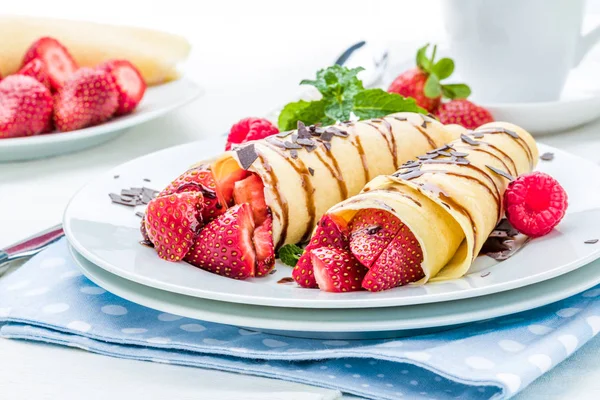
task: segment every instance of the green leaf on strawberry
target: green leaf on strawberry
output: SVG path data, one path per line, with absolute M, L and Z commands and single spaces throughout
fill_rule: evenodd
M 465 99 L 469 97 L 471 93 L 470 87 L 465 84 L 448 84 L 442 86 L 442 90 L 444 97 L 451 99 Z
M 443 58 L 437 62 L 431 69 L 432 71 L 440 80 L 445 79 L 451 76 L 454 70 L 454 63 L 452 59 L 448 58 Z

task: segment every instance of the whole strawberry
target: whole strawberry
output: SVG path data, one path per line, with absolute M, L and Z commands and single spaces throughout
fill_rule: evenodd
M 428 44 L 418 50 L 416 58 L 416 68 L 411 69 L 399 75 L 392 83 L 388 89 L 388 92 L 397 93 L 405 97 L 415 98 L 417 105 L 432 113 L 438 106 L 443 96 L 450 99 L 461 98 L 467 98 L 471 92 L 469 87 L 464 84 L 448 84 L 444 85 L 440 82 L 452 75 L 454 68 L 454 63 L 452 59 L 448 58 L 443 58 L 435 62 L 436 49 L 435 45 L 430 59 L 427 55 L 427 51 L 429 44 Z
M 27 51 L 22 61 L 22 68 L 35 59 L 41 60 L 45 66 L 49 79 L 50 84 L 53 90 L 59 90 L 64 84 L 67 79 L 78 69 L 78 65 L 65 47 L 56 39 L 49 37 L 42 37 L 32 44 Z
M 269 121 L 261 118 L 246 118 L 241 120 L 232 126 L 227 141 L 226 150 L 231 150 L 232 145 L 244 143 L 253 140 L 257 140 L 279 133 L 279 129 Z
M 102 69 L 112 74 L 115 79 L 116 85 L 119 92 L 119 105 L 115 115 L 123 115 L 133 112 L 142 99 L 146 89 L 146 84 L 138 69 L 130 62 L 126 60 L 109 60 L 96 67 Z
M 46 131 L 51 124 L 53 101 L 50 91 L 42 84 L 32 77 L 20 75 L 11 75 L 0 81 L 0 138 L 11 138 L 35 135 Z
M 63 87 L 57 94 L 54 115 L 55 126 L 61 131 L 71 131 L 99 124 L 111 118 L 118 109 L 119 101 L 119 96 L 114 77 L 108 72 L 101 69 L 81 68 L 66 80 Z
M 493 122 L 494 120 L 490 112 L 484 108 L 476 105 L 468 100 L 464 99 L 460 99 L 442 103 L 435 113 L 442 124 L 457 124 L 469 129 L 475 129 L 484 124 L 489 122 Z
M 37 80 L 45 86 L 50 90 L 52 90 L 49 77 L 46 68 L 45 64 L 39 59 L 33 59 L 19 70 L 17 74 L 23 75 L 30 76 Z

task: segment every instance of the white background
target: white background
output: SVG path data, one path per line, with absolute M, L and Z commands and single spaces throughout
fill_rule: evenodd
M 223 134 L 238 119 L 248 116 L 260 116 L 286 102 L 297 93 L 299 80 L 313 76 L 316 69 L 330 64 L 345 47 L 361 39 L 387 43 L 391 50 L 392 63 L 413 56 L 414 47 L 425 42 L 444 40 L 439 1 L 434 0 L 392 1 L 373 0 L 229 1 L 129 1 L 125 0 L 81 1 L 4 1 L 0 2 L 0 12 L 136 25 L 166 30 L 186 36 L 193 44 L 193 51 L 185 71 L 205 88 L 206 95 L 194 103 L 166 117 L 142 125 L 110 143 L 79 153 L 51 159 L 20 163 L 0 164 L 0 248 L 28 235 L 59 222 L 66 203 L 75 190 L 97 174 L 137 156 L 172 145 Z M 251 390 L 287 391 L 305 390 L 299 385 L 196 369 L 121 360 L 63 348 L 0 340 L 0 399 L 120 399 L 147 398 L 200 399 L 209 398 L 206 392 L 224 387 Z M 596 339 L 520 395 L 520 399 L 577 398 L 600 399 L 600 339 Z M 600 162 L 600 124 L 596 123 L 571 133 L 544 138 L 544 142 Z M 594 1 L 590 11 L 600 11 L 600 1 Z

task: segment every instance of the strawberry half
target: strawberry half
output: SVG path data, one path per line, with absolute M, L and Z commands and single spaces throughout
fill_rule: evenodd
M 302 287 L 307 288 L 316 288 L 318 287 L 314 274 L 310 251 L 316 249 L 324 247 L 331 248 L 348 249 L 347 226 L 345 220 L 334 215 L 325 214 L 318 223 L 315 233 L 306 247 L 304 252 L 298 261 L 292 272 L 292 276 L 297 283 Z
M 117 110 L 119 94 L 113 76 L 105 71 L 88 68 L 81 68 L 76 72 L 64 83 L 64 87 L 57 93 L 54 115 L 55 126 L 61 131 L 71 131 L 99 124 L 111 118 Z
M 146 209 L 145 222 L 146 234 L 154 246 L 160 258 L 170 261 L 179 261 L 185 257 L 194 243 L 201 222 L 202 194 L 198 192 L 185 192 L 172 194 L 158 197 L 150 201 Z
M 35 79 L 51 90 L 51 86 L 48 74 L 46 70 L 45 64 L 39 59 L 33 59 L 19 70 L 16 74 L 22 75 L 29 76 Z
M 269 215 L 260 226 L 255 228 L 253 240 L 256 253 L 256 276 L 265 276 L 272 270 L 275 264 L 275 259 L 273 238 L 272 225 L 272 217 Z
M 204 223 L 208 223 L 226 212 L 225 202 L 220 197 L 216 189 L 215 181 L 209 164 L 204 164 L 193 168 L 185 172 L 169 184 L 158 196 L 181 192 L 202 192 L 204 203 L 202 210 L 202 218 Z
M 349 225 L 350 235 L 349 245 L 352 253 L 365 267 L 370 268 L 371 266 L 396 235 L 401 225 L 400 220 L 388 212 L 378 209 L 362 209 L 354 216 Z
M 32 44 L 23 58 L 21 66 L 24 66 L 34 59 L 40 59 L 46 67 L 49 79 L 52 89 L 59 90 L 64 84 L 67 79 L 78 69 L 78 65 L 65 47 L 55 39 L 50 37 L 42 37 Z
M 115 115 L 122 115 L 130 113 L 137 107 L 144 95 L 147 86 L 142 76 L 137 68 L 130 62 L 126 60 L 109 60 L 99 65 L 97 68 L 102 69 L 108 72 L 115 78 L 117 89 L 119 93 L 119 104 Z
M 236 204 L 249 203 L 253 211 L 254 219 L 257 226 L 263 223 L 268 218 L 269 214 L 265 200 L 264 191 L 264 185 L 260 177 L 255 174 L 251 174 L 250 176 L 240 181 L 235 182 L 234 186 L 233 197 Z
M 369 270 L 360 264 L 349 251 L 333 247 L 322 247 L 310 251 L 311 262 L 314 268 L 314 275 L 319 288 L 324 291 L 333 292 L 346 292 L 362 290 L 361 285 L 363 279 Z
M 377 259 L 371 266 L 362 283 L 363 288 L 373 292 L 385 290 L 393 288 L 420 280 L 425 276 L 421 266 L 423 259 L 423 255 L 421 247 L 410 229 L 401 222 L 396 235 L 387 246 Z
M 235 279 L 245 279 L 254 275 L 256 256 L 252 240 L 255 228 L 251 210 L 249 204 L 240 204 L 229 209 L 222 215 L 205 226 L 198 236 L 191 250 L 185 258 L 187 262 L 204 270 Z
M 44 132 L 51 124 L 53 101 L 50 91 L 42 84 L 33 78 L 28 76 L 18 75 L 11 75 L 0 81 L 0 138 L 11 138 L 35 135 Z

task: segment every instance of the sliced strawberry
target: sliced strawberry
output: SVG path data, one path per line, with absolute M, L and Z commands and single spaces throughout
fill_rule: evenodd
M 119 95 L 119 104 L 116 115 L 122 115 L 130 113 L 135 109 L 140 102 L 146 90 L 146 84 L 138 69 L 130 62 L 126 60 L 109 60 L 99 65 L 98 68 L 103 69 L 112 74 L 115 79 Z
M 22 63 L 22 67 L 34 59 L 40 59 L 45 64 L 49 78 L 51 86 L 55 91 L 63 87 L 65 81 L 78 69 L 78 65 L 65 47 L 55 39 L 50 37 L 42 37 L 32 44 L 25 54 Z
M 369 268 L 395 236 L 401 224 L 400 220 L 388 212 L 378 209 L 362 209 L 354 216 L 349 225 L 350 233 L 350 249 L 353 255 L 365 266 Z
M 251 174 L 250 176 L 240 181 L 235 182 L 234 186 L 233 197 L 236 204 L 249 203 L 253 211 L 254 219 L 257 226 L 262 224 L 268 216 L 268 212 L 264 194 L 264 185 L 259 176 L 255 174 Z
M 292 276 L 299 285 L 305 288 L 317 288 L 317 283 L 314 276 L 310 252 L 311 250 L 324 247 L 344 249 L 348 249 L 347 228 L 346 221 L 336 215 L 325 214 L 321 219 L 318 224 L 315 232 L 309 243 L 306 247 L 304 252 L 298 261 L 292 272 Z
M 225 201 L 228 206 L 232 206 L 234 203 L 233 193 L 234 191 L 235 183 L 244 179 L 250 174 L 247 170 L 239 169 L 217 182 L 216 181 L 217 190 Z
M 54 121 L 57 128 L 61 131 L 71 131 L 99 124 L 111 118 L 114 114 L 118 106 L 118 93 L 113 76 L 104 71 L 87 68 L 81 68 L 64 82 L 64 87 L 58 93 L 55 100 Z
M 256 276 L 265 276 L 272 270 L 275 264 L 275 259 L 273 238 L 272 225 L 272 217 L 269 215 L 260 226 L 257 226 L 254 232 L 254 236 L 253 240 L 256 253 Z
M 368 269 L 360 264 L 349 251 L 333 247 L 322 247 L 310 251 L 311 262 L 314 267 L 314 275 L 319 288 L 324 291 L 333 292 L 346 292 L 363 290 L 361 284 Z
M 201 224 L 202 193 L 198 192 L 185 192 L 172 194 L 158 197 L 150 201 L 146 209 L 145 222 L 146 234 L 154 246 L 160 258 L 170 261 L 179 261 L 188 253 L 196 238 L 198 229 Z
M 16 74 L 22 75 L 29 76 L 35 79 L 51 90 L 51 86 L 48 74 L 46 68 L 45 64 L 39 59 L 33 59 L 21 68 Z
M 401 222 L 397 234 L 373 264 L 364 278 L 362 283 L 362 287 L 372 292 L 386 290 L 420 280 L 425 276 L 421 266 L 423 259 L 423 255 L 422 250 L 412 231 Z
M 245 279 L 254 275 L 256 256 L 252 240 L 255 227 L 250 206 L 245 203 L 230 208 L 222 215 L 208 224 L 203 228 L 191 250 L 185 259 L 188 263 L 210 272 L 236 279 Z
M 204 223 L 208 223 L 219 216 L 226 212 L 226 208 L 225 203 L 218 194 L 212 172 L 209 164 L 203 164 L 187 171 L 170 183 L 159 195 L 163 195 L 180 192 L 194 192 L 198 191 L 202 192 L 204 200 L 204 205 L 202 209 L 202 218 Z

